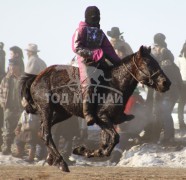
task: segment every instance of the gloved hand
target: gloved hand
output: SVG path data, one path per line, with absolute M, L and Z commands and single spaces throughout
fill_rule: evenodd
M 112 61 L 113 67 L 116 67 L 120 65 L 121 63 L 121 61 Z
M 99 62 L 99 67 L 100 69 L 107 70 L 112 68 L 112 65 L 108 65 L 110 64 L 105 60 L 104 56 Z

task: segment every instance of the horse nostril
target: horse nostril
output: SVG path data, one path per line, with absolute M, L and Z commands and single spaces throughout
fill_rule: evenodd
M 169 80 L 164 80 L 162 84 L 162 85 L 166 87 L 170 87 L 171 83 Z

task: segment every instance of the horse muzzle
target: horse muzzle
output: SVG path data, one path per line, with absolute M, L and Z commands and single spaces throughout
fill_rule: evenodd
M 165 79 L 163 79 L 159 84 L 157 88 L 160 92 L 165 92 L 169 90 L 171 85 L 171 81 L 167 78 Z

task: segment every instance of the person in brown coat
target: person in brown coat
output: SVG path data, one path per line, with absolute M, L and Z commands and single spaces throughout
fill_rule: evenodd
M 111 36 L 110 42 L 114 48 L 118 56 L 122 59 L 127 56 L 133 53 L 133 51 L 129 44 L 123 39 L 123 36 L 120 36 L 124 33 L 123 32 L 121 33 L 118 27 L 112 27 L 110 31 L 107 31 L 107 34 L 110 38 Z

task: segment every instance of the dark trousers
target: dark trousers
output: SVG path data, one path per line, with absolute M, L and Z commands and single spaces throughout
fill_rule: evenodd
M 13 111 L 9 109 L 5 109 L 4 112 L 4 118 L 2 132 L 2 136 L 3 140 L 2 149 L 4 151 L 6 151 L 6 149 L 10 149 L 12 144 L 13 144 L 15 136 L 15 135 L 14 131 L 16 127 L 21 114 L 20 113 L 20 112 Z
M 161 136 L 160 135 L 162 128 L 164 132 L 164 140 L 169 140 L 173 138 L 174 138 L 174 125 L 172 115 L 172 111 L 177 100 L 177 98 L 168 97 L 165 95 L 166 96 L 162 96 L 156 101 L 155 102 L 153 112 L 154 117 L 157 124 L 156 130 L 158 134 L 157 135 L 157 136 Z

